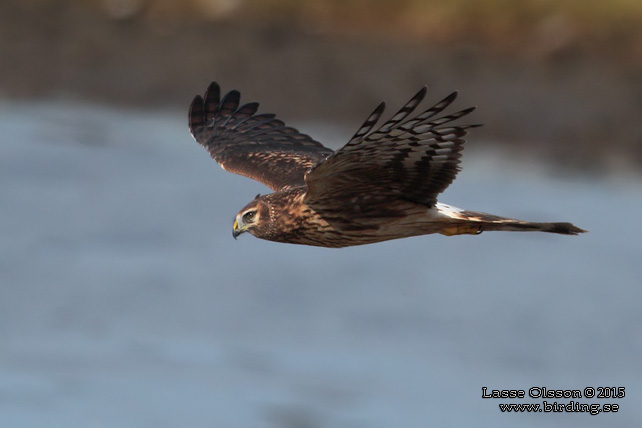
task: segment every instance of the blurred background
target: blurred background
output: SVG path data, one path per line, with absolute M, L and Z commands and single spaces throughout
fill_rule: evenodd
M 0 4 L 0 426 L 5 427 L 302 427 L 549 426 L 640 426 L 642 342 L 641 327 L 642 182 L 642 2 L 635 0 L 522 0 L 342 0 L 314 1 L 274 0 L 3 0 Z M 187 109 L 193 96 L 204 91 L 211 80 L 242 92 L 242 102 L 261 101 L 261 112 L 271 112 L 332 148 L 340 148 L 383 98 L 394 112 L 426 83 L 431 102 L 459 89 L 457 107 L 480 106 L 470 120 L 486 124 L 471 134 L 458 178 L 439 200 L 456 206 L 535 221 L 571 221 L 591 232 L 579 237 L 501 233 L 459 237 L 426 236 L 337 251 L 275 244 L 244 236 L 235 242 L 230 238 L 233 217 L 256 193 L 269 191 L 262 184 L 223 172 L 192 139 L 187 128 Z M 501 414 L 498 402 L 539 403 L 543 400 L 487 400 L 480 398 L 482 389 L 626 387 L 627 397 L 617 400 L 584 399 L 580 402 L 621 405 L 618 414 Z

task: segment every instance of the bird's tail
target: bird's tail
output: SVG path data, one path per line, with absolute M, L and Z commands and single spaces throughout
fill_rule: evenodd
M 496 222 L 481 222 L 481 231 L 535 231 L 553 233 L 568 235 L 576 235 L 588 232 L 568 222 L 530 222 L 516 220 L 518 221 Z
M 455 234 L 478 234 L 487 231 L 533 231 L 544 232 L 568 235 L 576 235 L 587 232 L 571 223 L 567 222 L 531 222 L 497 216 L 480 212 L 468 211 L 462 210 L 457 213 L 456 218 L 462 222 L 454 222 L 453 228 L 448 228 L 444 234 L 448 235 Z M 451 214 L 451 219 L 455 216 Z

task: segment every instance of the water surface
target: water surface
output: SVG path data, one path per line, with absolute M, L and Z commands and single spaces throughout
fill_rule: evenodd
M 256 193 L 269 191 L 259 183 L 222 171 L 189 136 L 184 113 L 129 111 L 82 105 L 6 102 L 0 105 L 0 420 L 2 427 L 367 427 L 486 426 L 499 427 L 638 426 L 642 423 L 641 326 L 642 187 L 639 177 L 566 177 L 544 168 L 498 160 L 495 152 L 481 156 L 483 142 L 473 142 L 477 156 L 465 155 L 463 172 L 440 200 L 459 207 L 538 221 L 571 221 L 591 232 L 577 238 L 544 234 L 491 233 L 460 237 L 426 236 L 338 250 L 275 244 L 244 235 L 236 242 L 230 237 L 233 217 Z M 501 414 L 499 402 L 539 403 L 543 400 L 482 400 L 483 386 L 497 389 L 627 387 L 618 414 Z M 319 124 L 306 129 L 335 148 L 347 137 Z

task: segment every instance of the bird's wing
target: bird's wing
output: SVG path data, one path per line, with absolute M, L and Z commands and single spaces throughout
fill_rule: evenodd
M 292 186 L 304 185 L 304 174 L 315 164 L 334 152 L 307 135 L 287 126 L 273 114 L 256 114 L 259 103 L 250 103 L 239 106 L 240 93 L 234 90 L 229 92 L 221 100 L 219 84 L 212 82 L 204 96 L 195 96 L 189 111 L 189 124 L 190 130 L 196 141 L 206 148 L 214 160 L 227 171 L 239 174 L 259 181 L 276 191 Z
M 456 99 L 457 91 L 451 94 L 438 103 L 417 115 L 411 115 L 428 92 L 425 86 L 398 112 L 380 127 L 372 131 L 384 111 L 385 103 L 380 104 L 346 145 L 310 170 L 305 177 L 308 188 L 305 201 L 316 209 L 329 212 L 347 209 L 346 205 L 351 206 L 363 216 L 368 216 L 368 208 L 382 209 L 393 199 L 408 200 L 431 207 L 436 203 L 437 195 L 446 189 L 458 172 L 465 137 L 468 129 L 479 125 L 453 125 L 449 123 L 473 111 L 474 107 L 447 115 L 439 115 Z

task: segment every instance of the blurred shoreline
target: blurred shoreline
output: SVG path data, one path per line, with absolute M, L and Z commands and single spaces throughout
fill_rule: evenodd
M 0 97 L 7 99 L 85 100 L 119 106 L 187 108 L 194 94 L 202 92 L 212 79 L 220 82 L 224 91 L 239 88 L 245 101 L 260 101 L 264 112 L 273 112 L 286 121 L 322 121 L 355 128 L 378 102 L 386 98 L 391 112 L 406 101 L 423 83 L 429 85 L 431 102 L 439 100 L 453 90 L 461 90 L 455 109 L 479 105 L 472 120 L 487 125 L 475 132 L 475 138 L 499 142 L 509 153 L 534 157 L 576 170 L 618 169 L 622 165 L 639 170 L 642 165 L 642 55 L 637 55 L 639 35 L 633 29 L 609 40 L 605 29 L 592 41 L 581 25 L 572 25 L 557 14 L 539 24 L 540 36 L 509 38 L 509 30 L 445 34 L 436 30 L 422 35 L 418 20 L 391 19 L 392 24 L 378 32 L 373 30 L 379 22 L 375 12 L 350 25 L 357 12 L 348 8 L 342 16 L 332 9 L 314 11 L 294 9 L 289 1 L 274 1 L 260 9 L 251 1 L 184 2 L 179 10 L 171 2 L 110 0 L 102 2 L 9 0 L 0 5 L 0 55 Z M 394 31 L 394 22 L 408 24 Z

